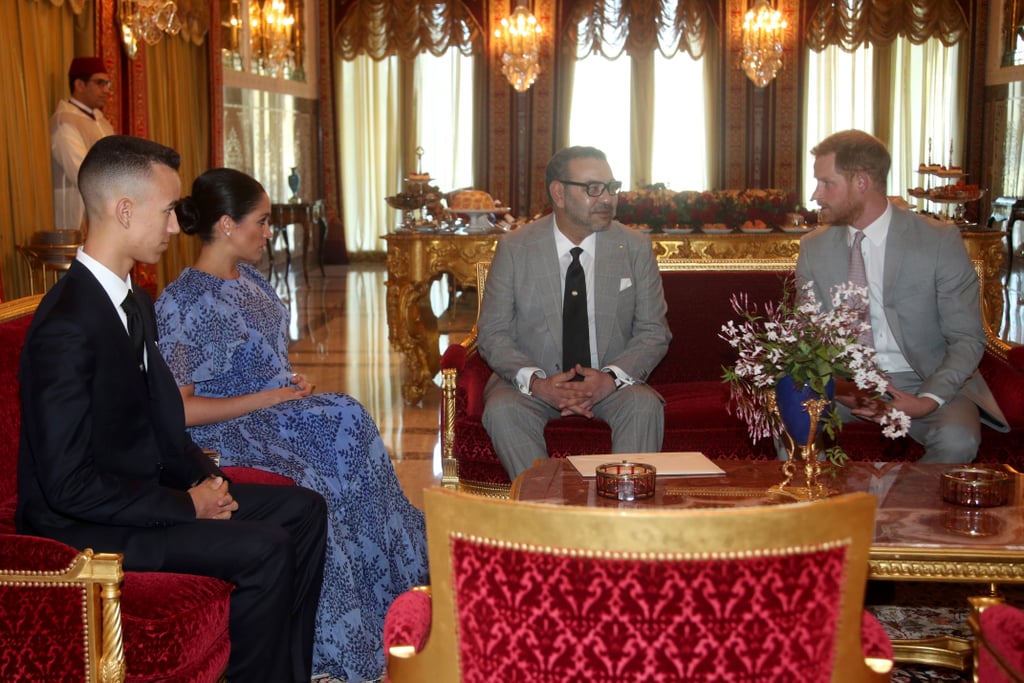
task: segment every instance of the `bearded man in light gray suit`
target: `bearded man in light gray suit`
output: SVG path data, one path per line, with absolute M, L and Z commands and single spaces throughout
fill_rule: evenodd
M 499 243 L 488 276 L 478 324 L 478 349 L 493 371 L 485 390 L 483 420 L 501 462 L 512 479 L 531 465 L 535 459 L 548 457 L 543 431 L 547 422 L 562 416 L 577 415 L 604 420 L 612 429 L 612 449 L 614 453 L 658 452 L 663 441 L 664 413 L 662 397 L 643 382 L 666 353 L 670 339 L 661 278 L 649 239 L 613 220 L 619 187 L 603 152 L 592 147 L 572 147 L 559 151 L 547 165 L 545 181 L 554 213 L 504 236 Z M 591 367 L 563 367 L 563 294 L 572 247 L 583 248 L 579 258 L 585 273 Z
M 796 272 L 800 283 L 812 282 L 819 302 L 829 308 L 831 288 L 847 281 L 851 246 L 858 231 L 864 231 L 861 245 L 869 291 L 871 332 L 880 367 L 890 378 L 889 398 L 874 401 L 848 381 L 837 383 L 836 394 L 844 420 L 865 419 L 876 421 L 889 406 L 897 408 L 912 418 L 910 436 L 927 448 L 922 461 L 958 463 L 974 461 L 981 438 L 980 421 L 1000 431 L 1008 431 L 1006 420 L 977 369 L 985 347 L 980 303 L 979 280 L 955 224 L 939 224 L 893 206 L 885 195 L 891 156 L 881 141 L 862 131 L 850 130 L 831 135 L 813 148 L 816 188 L 811 198 L 819 203 L 822 227 L 802 238 Z

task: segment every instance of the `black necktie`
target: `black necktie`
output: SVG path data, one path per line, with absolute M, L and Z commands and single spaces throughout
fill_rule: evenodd
M 134 297 L 133 293 L 130 289 L 127 295 L 121 305 L 126 314 L 127 322 L 128 335 L 136 356 L 139 369 L 144 372 L 145 371 L 144 360 L 144 336 L 141 312 L 137 302 Z
M 583 250 L 579 247 L 575 247 L 570 250 L 572 260 L 566 272 L 563 306 L 563 371 L 567 371 L 578 364 L 589 369 L 591 364 L 589 341 L 589 328 L 587 308 L 587 296 L 585 276 L 579 257 Z

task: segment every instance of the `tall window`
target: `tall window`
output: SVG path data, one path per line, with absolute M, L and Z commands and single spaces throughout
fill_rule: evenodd
M 605 153 L 615 177 L 623 182 L 624 189 L 630 189 L 631 169 L 631 157 L 630 70 L 630 60 L 626 55 L 614 60 L 598 55 L 577 62 L 575 68 L 568 144 L 598 147 Z
M 661 183 L 675 190 L 701 190 L 709 188 L 705 105 L 705 56 L 695 60 L 686 49 L 700 55 L 704 40 L 687 31 L 695 25 L 678 20 L 681 15 L 691 16 L 697 5 L 686 0 L 660 0 L 652 4 L 627 3 L 623 0 L 600 0 L 594 10 L 583 16 L 578 25 L 577 60 L 575 64 L 569 123 L 569 145 L 592 145 L 605 151 L 615 176 L 624 183 L 624 189 L 635 189 L 639 186 Z M 648 35 L 647 27 L 656 27 L 656 36 Z
M 654 85 L 653 106 L 647 113 L 653 128 L 653 145 L 642 155 L 651 158 L 651 175 L 632 167 L 635 142 L 632 135 L 635 125 L 631 118 L 632 61 L 626 54 L 614 60 L 597 55 L 578 61 L 575 66 L 569 135 L 570 145 L 594 145 L 606 153 L 615 176 L 623 181 L 625 189 L 631 189 L 631 180 L 636 179 L 645 184 L 662 183 L 674 190 L 702 190 L 708 188 L 707 169 L 707 142 L 705 134 L 704 81 L 704 60 L 695 60 L 685 53 L 679 53 L 669 59 L 656 52 L 654 56 Z
M 873 49 L 869 46 L 860 48 L 851 54 L 835 46 L 831 46 L 819 53 L 811 51 L 808 60 L 808 74 L 806 91 L 805 142 L 805 178 L 803 203 L 808 206 L 815 187 L 813 175 L 813 160 L 809 151 L 821 140 L 834 132 L 854 128 L 860 129 L 870 133 L 874 132 L 873 108 L 874 104 L 871 74 L 873 70 Z
M 805 166 L 804 201 L 808 202 L 814 187 L 811 148 L 832 133 L 851 128 L 857 128 L 876 135 L 883 130 L 892 158 L 888 195 L 906 197 L 907 188 L 920 186 L 925 182 L 917 172 L 919 164 L 962 165 L 964 150 L 960 46 L 945 47 L 935 38 L 916 46 L 903 37 L 889 45 L 882 47 L 862 46 L 850 54 L 834 46 L 809 55 L 806 97 Z
M 711 188 L 708 176 L 706 125 L 704 95 L 704 60 L 694 60 L 681 52 L 669 60 L 655 52 L 655 100 L 653 129 L 652 172 L 651 178 L 655 182 L 663 182 L 674 190 L 702 190 Z
M 463 54 L 456 50 L 450 50 L 438 58 L 426 52 L 416 59 L 414 65 L 414 107 L 417 130 L 416 139 L 418 146 L 423 149 L 422 168 L 414 170 L 430 172 L 435 184 L 443 191 L 474 185 L 473 163 L 474 159 L 474 122 L 473 113 L 475 56 Z
M 341 166 L 342 204 L 346 229 L 346 248 L 351 253 L 384 251 L 381 235 L 393 229 L 401 219 L 400 214 L 387 206 L 385 198 L 402 190 L 404 177 L 417 170 L 428 172 L 442 191 L 473 185 L 474 134 L 473 130 L 474 58 L 450 50 L 440 57 L 422 54 L 410 64 L 392 56 L 378 62 L 362 55 L 353 60 L 339 60 L 337 98 L 341 128 L 339 138 Z M 412 102 L 413 130 L 401 131 L 400 101 Z M 408 156 L 407 146 L 423 148 L 420 168 L 406 168 L 401 161 Z M 409 83 L 410 92 L 400 93 L 400 83 Z M 411 78 L 403 78 L 403 69 L 413 69 Z

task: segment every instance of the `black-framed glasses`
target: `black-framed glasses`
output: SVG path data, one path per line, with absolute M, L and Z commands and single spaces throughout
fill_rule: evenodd
M 104 79 L 98 78 L 91 78 L 90 82 L 97 84 L 100 88 L 109 88 L 113 85 L 111 80 Z
M 597 182 L 582 182 L 566 180 L 558 180 L 564 185 L 568 185 L 584 187 L 587 195 L 594 198 L 600 197 L 606 190 L 610 196 L 615 196 L 622 187 L 622 181 L 613 180 L 607 183 Z

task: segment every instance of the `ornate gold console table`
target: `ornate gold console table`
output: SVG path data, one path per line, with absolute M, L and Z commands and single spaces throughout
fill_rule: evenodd
M 413 404 L 420 402 L 439 370 L 440 356 L 437 321 L 430 307 L 428 297 L 431 282 L 444 273 L 451 274 L 461 287 L 476 287 L 475 263 L 491 259 L 500 234 L 412 233 L 385 234 L 387 245 L 387 316 L 390 342 L 403 356 L 402 394 L 406 402 Z M 797 259 L 800 235 L 774 231 L 769 233 L 755 234 L 732 232 L 720 234 L 661 234 L 651 235 L 657 259 Z M 1005 262 L 1003 239 L 1006 233 L 995 231 L 962 232 L 970 257 L 985 262 L 986 291 L 985 295 L 987 319 L 997 327 L 1002 315 L 1003 297 L 1000 272 Z

